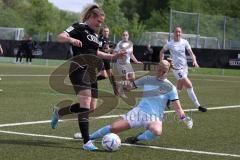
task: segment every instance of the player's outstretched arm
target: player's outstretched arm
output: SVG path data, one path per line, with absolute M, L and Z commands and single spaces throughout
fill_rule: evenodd
M 191 57 L 193 62 L 192 61 L 193 66 L 198 68 L 199 66 L 197 62 L 196 57 L 193 52 L 191 48 L 190 48 L 186 50 L 188 51 L 188 52 Z
M 142 64 L 142 62 L 138 61 L 134 55 L 135 54 L 131 53 L 131 59 L 132 59 L 134 63 L 138 64 Z
M 173 105 L 175 109 L 176 112 L 182 121 L 187 125 L 188 129 L 192 129 L 193 125 L 193 121 L 190 117 L 186 116 L 182 108 L 179 100 L 175 100 L 174 102 L 173 100 Z
M 118 52 L 114 52 L 111 54 L 106 53 L 98 50 L 97 52 L 97 56 L 104 59 L 112 60 L 120 58 L 126 55 L 126 52 L 122 50 L 121 50 Z
M 68 35 L 68 33 L 64 32 L 60 33 L 58 36 L 58 40 L 57 38 L 58 42 L 67 43 L 65 42 L 70 43 L 73 45 L 78 47 L 82 47 L 82 42 L 80 40 L 73 38 Z
M 162 48 L 159 53 L 159 57 L 160 61 L 164 60 L 164 48 Z

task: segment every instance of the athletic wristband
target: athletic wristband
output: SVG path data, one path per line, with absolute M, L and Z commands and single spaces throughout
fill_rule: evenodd
M 179 118 L 182 120 L 183 120 L 187 117 L 184 115 L 183 115 Z

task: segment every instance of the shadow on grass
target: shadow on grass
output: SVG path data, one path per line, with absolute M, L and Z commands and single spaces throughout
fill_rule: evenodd
M 66 149 L 70 149 L 85 151 L 82 147 L 82 143 L 80 143 L 79 147 L 70 147 L 65 145 L 61 143 L 53 142 L 38 140 L 13 140 L 7 139 L 9 140 L 0 140 L 0 144 L 3 145 L 12 145 L 29 146 L 42 147 L 57 148 Z M 98 153 L 105 152 L 111 153 L 113 152 L 104 151 L 106 150 L 100 148 L 97 150 L 92 152 L 100 152 Z M 73 142 L 80 142 L 78 141 L 70 141 Z

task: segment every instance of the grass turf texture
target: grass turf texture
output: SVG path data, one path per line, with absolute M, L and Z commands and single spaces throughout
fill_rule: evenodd
M 75 96 L 67 94 L 59 93 L 49 87 L 49 78 L 47 75 L 51 74 L 62 61 L 48 61 L 49 66 L 41 65 L 33 65 L 2 63 L 0 65 L 0 76 L 2 79 L 0 82 L 0 89 L 4 89 L 0 94 L 0 124 L 47 120 L 50 120 L 52 106 L 62 100 L 68 99 L 75 100 Z M 141 160 L 148 159 L 172 159 L 183 160 L 187 159 L 200 160 L 240 159 L 234 157 L 211 155 L 163 150 L 130 146 L 123 146 L 118 152 L 109 153 L 101 150 L 97 152 L 87 152 L 83 150 L 81 141 L 18 135 L 12 134 L 0 133 L 0 159 L 5 160 L 41 160 L 45 159 L 60 160 L 70 159 L 72 160 L 87 159 L 100 160 L 137 159 Z M 163 134 L 158 140 L 151 142 L 142 142 L 141 144 L 147 147 L 148 145 L 169 148 L 173 148 L 211 152 L 234 154 L 240 155 L 239 121 L 240 108 L 233 109 L 215 110 L 210 110 L 206 113 L 195 112 L 187 113 L 194 119 L 194 126 L 192 130 L 188 130 L 176 117 L 175 113 L 169 113 L 165 115 L 165 121 L 163 127 Z M 236 105 L 240 105 L 240 79 L 239 70 L 201 68 L 197 69 L 190 69 L 190 77 L 194 85 L 196 93 L 200 102 L 208 107 L 212 107 Z M 26 125 L 6 127 L 0 127 L 0 130 L 27 133 L 68 137 L 72 137 L 75 132 L 79 131 L 76 120 L 75 121 L 60 122 L 57 129 L 52 130 L 49 123 Z M 92 131 L 112 122 L 115 118 L 91 120 L 90 129 Z M 120 100 L 119 105 L 107 115 L 120 114 L 124 114 L 132 107 Z M 180 98 L 184 109 L 194 108 L 192 103 L 187 96 L 186 91 L 180 92 Z M 100 82 L 99 88 L 104 91 L 113 92 L 108 79 Z M 144 129 L 135 129 L 119 134 L 122 140 L 129 136 L 134 135 Z M 139 74 L 142 66 L 135 66 Z M 176 82 L 171 72 L 169 79 Z M 44 76 L 25 76 L 27 75 L 46 75 Z M 101 143 L 96 143 L 97 146 L 101 147 Z

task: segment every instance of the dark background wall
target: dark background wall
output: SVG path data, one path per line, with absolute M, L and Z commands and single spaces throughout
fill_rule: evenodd
M 70 52 L 70 45 L 66 43 L 48 42 L 34 42 L 35 46 L 35 48 L 41 49 L 42 53 L 42 55 L 41 56 L 37 56 L 34 58 L 54 59 L 69 59 L 67 58 L 71 57 Z M 14 57 L 14 50 L 16 50 L 22 42 L 22 41 L 4 40 L 0 40 L 0 44 L 1 44 L 4 51 L 4 56 L 10 57 Z
M 192 49 L 197 58 L 198 63 L 201 67 L 222 68 L 239 68 L 240 70 L 240 50 L 233 50 L 213 49 L 194 49 L 195 48 Z M 134 53 L 137 59 L 142 60 L 144 55 L 143 55 L 145 48 L 145 46 L 134 46 Z M 162 48 L 163 47 L 152 47 L 154 52 L 152 61 L 155 62 L 159 62 L 159 53 Z M 171 53 L 167 52 L 165 53 L 165 57 L 169 57 Z M 189 65 L 191 65 L 191 61 L 192 63 L 190 56 L 188 58 Z M 235 65 L 230 65 L 229 63 L 230 61 L 235 63 L 233 64 Z M 187 55 L 189 54 L 187 53 L 186 53 Z
M 201 67 L 206 67 L 227 68 L 239 68 L 240 70 L 240 50 L 233 50 L 213 49 L 193 49 L 194 54 L 196 55 L 197 59 L 198 62 Z M 42 51 L 42 55 L 39 56 L 35 56 L 35 58 L 56 59 L 67 59 L 71 57 L 70 49 L 70 45 L 66 43 L 48 42 L 35 42 L 35 46 Z M 14 49 L 16 50 L 21 42 L 21 41 L 0 40 L 0 44 L 1 44 L 4 51 L 4 56 L 11 57 L 15 56 L 14 53 Z M 143 55 L 145 48 L 145 46 L 134 46 L 134 54 L 138 60 L 143 61 L 144 61 L 144 55 Z M 153 52 L 152 61 L 155 62 L 159 62 L 159 52 L 161 48 L 162 47 L 151 47 L 153 48 Z M 165 53 L 166 58 L 167 57 L 169 56 L 169 52 Z M 189 65 L 191 65 L 191 60 L 189 56 Z

